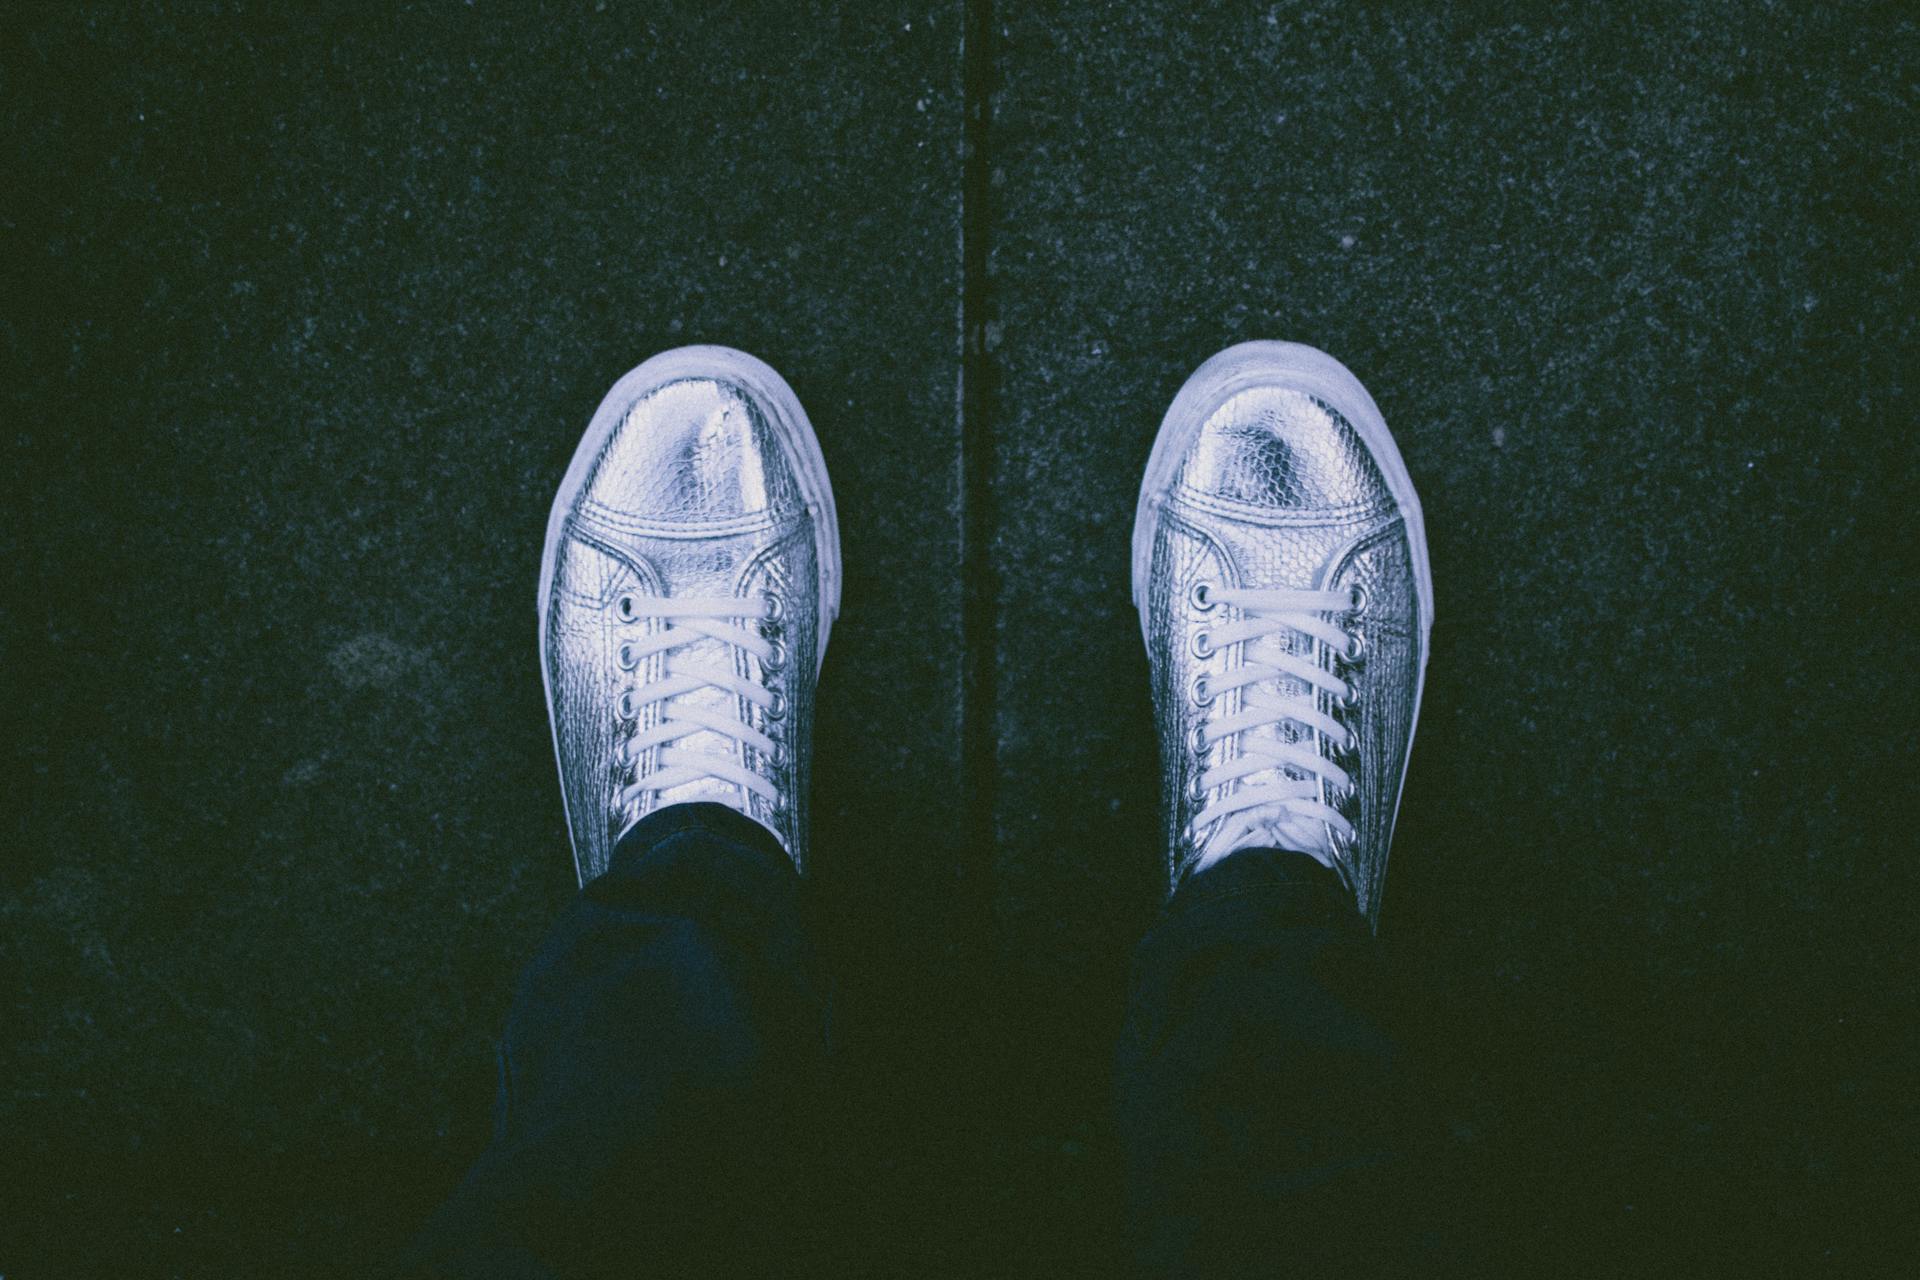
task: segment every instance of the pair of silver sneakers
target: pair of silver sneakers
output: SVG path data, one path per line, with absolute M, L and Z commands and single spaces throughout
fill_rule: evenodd
M 1374 924 L 1421 696 L 1434 602 L 1420 502 L 1372 397 L 1339 361 L 1304 345 L 1256 341 L 1210 358 L 1182 387 L 1162 422 L 1141 487 L 1132 544 L 1132 591 L 1149 657 L 1164 787 L 1169 890 L 1239 848 L 1275 847 L 1308 854 L 1340 874 Z M 818 441 L 793 391 L 769 365 L 729 348 L 702 345 L 664 352 L 631 371 L 605 396 L 573 458 L 549 516 L 538 594 L 541 658 L 562 788 L 580 882 L 601 874 L 620 835 L 646 814 L 675 802 L 718 801 L 765 825 L 805 871 L 815 682 L 841 599 L 841 553 L 833 494 Z

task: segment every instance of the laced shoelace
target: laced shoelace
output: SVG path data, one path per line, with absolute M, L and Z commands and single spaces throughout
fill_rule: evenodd
M 632 730 L 615 752 L 616 763 L 629 766 L 649 750 L 659 746 L 658 769 L 624 787 L 617 800 L 622 812 L 632 816 L 647 796 L 710 779 L 732 784 L 775 805 L 781 797 L 772 783 L 743 764 L 745 753 L 699 750 L 673 745 L 692 734 L 709 731 L 778 764 L 784 759 L 780 744 L 742 719 L 737 703 L 729 702 L 727 711 L 675 701 L 702 688 L 718 688 L 763 709 L 774 720 L 788 711 L 781 693 L 735 673 L 730 660 L 734 649 L 751 653 L 768 673 L 781 669 L 787 656 L 779 632 L 780 607 L 778 597 L 661 597 L 627 592 L 615 602 L 620 622 L 628 625 L 659 618 L 668 624 L 650 634 L 622 640 L 616 659 L 623 670 L 634 672 L 653 655 L 666 654 L 662 677 L 622 690 L 616 711 Z M 720 641 L 729 661 L 701 660 L 678 650 L 706 639 Z M 639 728 L 647 706 L 664 703 L 659 720 L 645 729 Z
M 1228 823 L 1208 842 L 1209 862 L 1241 846 L 1264 827 L 1283 832 L 1305 852 L 1335 853 L 1328 843 L 1350 843 L 1355 831 L 1345 815 L 1321 799 L 1323 781 L 1339 792 L 1352 787 L 1352 776 L 1327 754 L 1329 748 L 1351 751 L 1358 745 L 1354 734 L 1318 706 L 1317 692 L 1326 691 L 1344 710 L 1354 707 L 1355 687 L 1313 658 L 1260 641 L 1293 632 L 1325 644 L 1349 664 L 1363 656 L 1360 639 L 1330 618 L 1356 615 L 1365 603 L 1364 590 L 1336 591 L 1225 589 L 1196 586 L 1195 603 L 1203 608 L 1226 603 L 1242 612 L 1240 620 L 1211 627 L 1194 634 L 1194 653 L 1201 659 L 1239 642 L 1247 644 L 1241 666 L 1221 676 L 1197 675 L 1190 697 L 1208 713 L 1193 729 L 1189 745 L 1203 762 L 1216 743 L 1238 737 L 1240 749 L 1231 759 L 1195 773 L 1192 797 L 1197 805 L 1212 797 L 1195 817 L 1193 830 L 1203 833 L 1216 820 Z M 1213 720 L 1210 707 L 1221 694 L 1245 688 L 1238 711 Z M 1292 723 L 1313 732 L 1289 742 L 1283 734 L 1261 735 L 1250 731 Z M 1228 789 L 1228 784 L 1263 774 L 1269 776 Z

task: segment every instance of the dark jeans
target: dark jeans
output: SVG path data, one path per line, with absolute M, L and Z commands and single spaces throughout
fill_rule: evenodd
M 809 1129 L 827 1065 L 826 990 L 802 925 L 798 876 L 766 830 L 722 806 L 670 807 L 647 817 L 621 840 L 606 874 L 581 890 L 523 974 L 503 1039 L 495 1139 L 415 1243 L 407 1268 L 432 1275 L 516 1277 L 666 1273 L 792 1272 L 791 1243 L 804 1235 L 826 1136 Z M 1339 994 L 1371 939 L 1334 874 L 1300 854 L 1250 850 L 1237 853 L 1183 887 L 1135 953 L 1130 1010 L 1117 1061 L 1119 1129 L 1127 1168 L 1128 1214 L 1146 1275 L 1268 1274 L 1303 1264 L 1338 1271 L 1378 1257 L 1398 1167 L 1393 1045 Z
M 1372 936 L 1335 874 L 1304 854 L 1243 849 L 1183 885 L 1134 953 L 1127 1020 L 1116 1061 L 1117 1119 L 1126 1162 L 1127 1209 L 1142 1275 L 1200 1277 L 1434 1274 L 1439 1262 L 1407 1148 L 1411 1125 L 1394 1043 L 1359 1010 L 1374 979 Z

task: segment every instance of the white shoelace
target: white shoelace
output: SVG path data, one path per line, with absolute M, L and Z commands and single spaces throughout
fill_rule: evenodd
M 773 597 L 659 597 L 628 592 L 616 602 L 623 624 L 661 618 L 669 624 L 651 633 L 622 641 L 617 659 L 624 669 L 635 672 L 654 654 L 667 654 L 662 678 L 638 684 L 621 693 L 620 718 L 631 726 L 631 735 L 616 749 L 615 760 L 625 766 L 653 747 L 660 747 L 658 770 L 624 787 L 617 803 L 631 819 L 646 796 L 712 779 L 777 804 L 781 796 L 773 784 L 744 764 L 746 747 L 778 762 L 782 752 L 774 740 L 742 719 L 738 704 L 729 698 L 723 708 L 688 704 L 683 696 L 710 687 L 741 698 L 778 718 L 787 712 L 781 694 L 733 671 L 732 650 L 743 650 L 776 671 L 786 658 L 785 647 L 747 623 L 779 620 L 778 601 Z M 672 745 L 701 731 L 714 733 L 738 746 L 722 753 Z M 719 641 L 726 661 L 699 659 L 678 650 L 708 639 Z M 647 706 L 664 703 L 659 719 L 650 728 L 638 729 Z
M 1217 742 L 1238 737 L 1240 750 L 1230 760 L 1199 772 L 1195 786 L 1211 800 L 1194 819 L 1194 832 L 1204 832 L 1214 821 L 1227 820 L 1208 842 L 1197 871 L 1233 851 L 1255 843 L 1276 841 L 1332 865 L 1335 843 L 1353 839 L 1353 827 L 1346 817 L 1320 799 L 1323 781 L 1339 791 L 1351 786 L 1351 776 L 1324 753 L 1327 748 L 1351 749 L 1356 743 L 1350 731 L 1318 707 L 1317 693 L 1322 690 L 1343 703 L 1355 696 L 1353 686 L 1313 659 L 1261 640 L 1296 632 L 1347 656 L 1358 656 L 1351 635 L 1328 617 L 1350 614 L 1360 601 L 1348 591 L 1210 589 L 1208 599 L 1240 609 L 1242 619 L 1204 630 L 1194 641 L 1209 652 L 1246 642 L 1242 666 L 1216 679 L 1200 676 L 1192 696 L 1205 706 L 1232 689 L 1246 688 L 1235 714 L 1200 721 L 1191 743 L 1203 760 Z M 1279 731 L 1268 736 L 1253 731 L 1292 723 L 1314 732 L 1290 743 Z M 1240 786 L 1217 795 L 1227 784 L 1243 780 Z

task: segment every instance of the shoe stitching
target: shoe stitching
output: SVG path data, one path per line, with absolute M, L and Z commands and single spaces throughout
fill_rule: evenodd
M 573 514 L 574 523 L 603 529 L 607 532 L 655 538 L 691 540 L 762 532 L 805 517 L 806 511 L 779 512 L 772 510 L 750 513 L 726 520 L 705 522 L 661 522 L 621 512 L 591 498 L 583 499 Z
M 1390 497 L 1336 507 L 1323 507 L 1301 512 L 1277 511 L 1272 508 L 1225 499 L 1201 493 L 1182 485 L 1169 490 L 1170 506 L 1179 505 L 1263 527 L 1310 527 L 1345 523 L 1398 513 L 1398 507 Z

